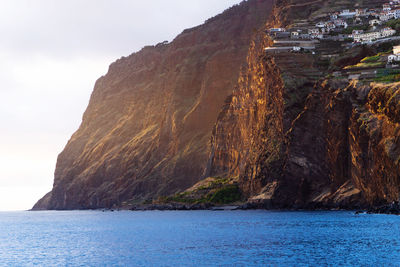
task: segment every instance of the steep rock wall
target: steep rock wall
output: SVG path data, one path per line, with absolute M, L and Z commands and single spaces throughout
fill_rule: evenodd
M 260 28 L 268 18 L 273 4 L 272 0 L 251 0 L 242 3 L 209 20 L 203 25 L 185 31 L 169 44 L 162 44 L 152 47 L 146 47 L 139 52 L 118 60 L 110 66 L 108 73 L 97 81 L 81 125 L 57 159 L 53 191 L 36 204 L 34 208 L 61 209 L 90 208 L 118 206 L 127 201 L 141 200 L 169 194 L 185 189 L 199 180 L 204 175 L 210 149 L 209 142 L 212 130 L 224 101 L 232 92 L 236 85 L 241 67 L 245 60 L 254 30 Z
M 73 136 L 58 159 L 53 190 L 37 203 L 36 208 L 64 209 L 108 207 L 117 206 L 184 191 L 202 178 L 216 176 L 239 185 L 243 198 L 256 207 L 277 208 L 356 208 L 386 203 L 399 199 L 400 171 L 399 84 L 385 85 L 379 84 L 363 85 L 345 80 L 324 79 L 327 71 L 312 54 L 283 53 L 278 55 L 266 55 L 263 49 L 272 41 L 264 34 L 267 27 L 285 27 L 333 5 L 336 1 L 300 0 L 277 0 L 272 11 L 272 1 L 247 1 L 210 20 L 204 25 L 185 31 L 171 43 L 148 47 L 111 65 L 108 74 L 98 80 L 80 128 Z M 342 1 L 341 5 L 352 7 L 352 1 Z
M 336 207 L 351 208 L 364 207 L 397 200 L 399 196 L 399 166 L 398 96 L 394 87 L 378 85 L 364 86 L 346 81 L 323 80 L 324 70 L 312 55 L 285 53 L 268 56 L 261 50 L 270 41 L 261 36 L 255 39 L 247 60 L 247 68 L 242 72 L 238 87 L 226 104 L 220 115 L 214 131 L 210 161 L 209 175 L 217 176 L 237 177 L 244 196 L 254 205 L 269 208 L 323 208 Z M 307 18 L 313 12 L 333 4 L 332 1 L 277 1 L 272 18 L 266 27 L 285 27 L 294 20 Z M 361 120 L 367 116 L 369 119 L 366 123 Z
M 357 186 L 364 192 L 368 202 L 375 205 L 389 203 L 393 201 L 398 201 L 400 196 L 400 116 L 400 83 L 388 85 L 376 84 L 362 88 L 362 90 L 368 92 L 365 105 L 354 109 L 351 115 L 350 126 L 351 171 L 352 178 Z
M 272 196 L 278 188 L 283 187 L 288 184 L 290 179 L 285 179 L 285 168 L 288 158 L 288 138 L 287 133 L 291 128 L 291 124 L 303 109 L 308 94 L 312 91 L 314 83 L 321 74 L 314 66 L 314 59 L 311 55 L 283 53 L 278 55 L 266 55 L 264 49 L 271 41 L 265 36 L 264 32 L 260 32 L 253 42 L 247 58 L 247 66 L 242 72 L 237 88 L 221 113 L 214 131 L 212 146 L 210 175 L 216 176 L 237 176 L 243 192 L 246 197 L 251 197 L 272 189 L 267 195 Z M 272 17 L 265 28 L 278 27 L 283 27 L 291 15 L 309 6 L 314 8 L 315 2 L 299 1 L 278 1 L 275 6 Z M 283 190 L 289 195 L 289 191 Z

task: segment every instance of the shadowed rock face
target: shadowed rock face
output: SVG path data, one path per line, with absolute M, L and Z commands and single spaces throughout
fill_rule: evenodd
M 231 94 L 237 83 L 241 66 L 245 63 L 252 36 L 266 21 L 272 8 L 273 0 L 251 0 L 234 7 L 209 20 L 205 24 L 185 31 L 172 42 L 144 48 L 139 52 L 118 60 L 110 66 L 108 73 L 97 81 L 81 125 L 71 138 L 63 151 L 58 157 L 53 190 L 36 204 L 34 208 L 60 209 L 93 208 L 117 206 L 126 201 L 142 200 L 160 195 L 165 195 L 186 189 L 201 179 L 205 171 L 209 157 L 211 133 L 219 113 L 227 97 Z

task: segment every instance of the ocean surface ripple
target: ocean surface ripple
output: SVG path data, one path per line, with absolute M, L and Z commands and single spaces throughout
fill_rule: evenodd
M 7 212 L 0 212 L 0 266 L 7 266 L 208 266 L 325 266 L 329 265 L 354 266 L 400 266 L 400 217 L 391 215 L 356 215 L 352 212 L 343 211 L 333 212 L 277 212 L 256 210 L 252 211 L 162 211 L 129 212 L 71 211 Z

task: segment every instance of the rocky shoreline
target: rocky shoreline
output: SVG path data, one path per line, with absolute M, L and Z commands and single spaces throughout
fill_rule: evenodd
M 167 204 L 151 204 L 135 205 L 131 207 L 127 208 L 121 208 L 124 210 L 138 211 L 165 210 L 243 210 L 252 209 L 249 205 L 245 204 L 237 205 L 215 205 L 211 203 L 186 204 L 182 203 L 171 203 Z
M 126 207 L 115 209 L 109 209 L 110 211 L 119 210 L 142 211 L 151 211 L 155 210 L 164 211 L 206 210 L 221 211 L 244 210 L 265 210 L 288 211 L 353 211 L 357 214 L 377 214 L 400 215 L 400 202 L 394 202 L 392 203 L 363 209 L 340 207 L 319 207 L 297 208 L 274 208 L 258 205 L 254 203 L 246 203 L 234 205 L 215 205 L 211 203 L 187 204 L 180 203 L 158 204 L 149 204 L 135 205 L 130 207 Z
M 112 210 L 110 211 L 119 210 L 142 211 L 150 211 L 154 210 L 165 211 L 182 210 L 180 211 L 189 210 L 223 210 L 227 211 L 236 210 L 265 210 L 288 211 L 333 211 L 344 210 L 353 211 L 360 210 L 359 207 L 353 207 L 349 208 L 345 207 L 318 207 L 314 206 L 306 207 L 296 207 L 288 208 L 280 207 L 282 208 L 275 207 L 275 208 L 268 205 L 261 205 L 258 203 L 254 203 L 249 202 L 245 203 L 236 203 L 223 205 L 219 205 L 211 203 L 198 203 L 194 204 L 180 203 L 151 204 L 130 205 L 117 208 L 107 209 L 102 210 Z
M 129 205 L 121 207 L 105 208 L 95 209 L 103 212 L 126 211 L 190 211 L 201 210 L 222 211 L 245 210 L 258 210 L 281 211 L 354 211 L 355 215 L 362 214 L 377 214 L 396 215 L 400 215 L 400 202 L 393 202 L 393 203 L 362 209 L 354 207 L 319 207 L 275 208 L 258 205 L 255 203 L 245 203 L 237 204 L 217 205 L 210 203 L 199 203 L 193 204 L 179 203 L 157 204 L 147 204 Z M 30 211 L 40 211 L 31 209 Z
M 385 214 L 400 215 L 400 203 L 398 202 L 392 202 L 392 203 L 371 208 L 367 210 L 367 213 L 370 214 Z

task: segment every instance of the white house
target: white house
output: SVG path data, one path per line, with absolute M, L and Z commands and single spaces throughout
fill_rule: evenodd
M 331 31 L 327 28 L 322 28 L 321 31 L 322 34 L 327 34 Z
M 394 18 L 397 19 L 399 19 L 400 17 L 400 9 L 397 9 L 393 10 L 394 14 Z
M 400 54 L 392 54 L 394 55 L 389 55 L 388 58 L 388 63 L 399 62 L 400 62 Z
M 325 32 L 329 33 L 331 31 L 336 28 L 336 25 L 332 22 L 327 22 L 325 25 Z
M 396 46 L 394 46 L 393 49 L 393 54 L 400 54 L 400 45 Z
M 374 26 L 381 25 L 381 21 L 376 19 L 373 19 L 369 21 L 369 25 L 372 26 Z
M 379 19 L 384 22 L 390 20 L 392 17 L 393 19 L 393 14 L 389 14 L 388 12 L 383 12 L 379 14 Z
M 333 20 L 334 25 L 337 27 L 342 27 L 347 28 L 348 26 L 347 22 L 345 20 L 341 19 L 335 19 L 337 20 Z
M 348 10 L 343 10 L 339 15 L 339 16 L 347 18 L 353 18 L 356 14 L 356 12 L 354 11 L 350 12 L 350 10 L 346 9 Z
M 287 30 L 284 28 L 272 28 L 268 30 L 271 32 L 284 32 Z
M 367 33 L 357 34 L 353 35 L 354 41 L 354 42 L 367 43 L 371 42 L 380 38 L 381 38 L 381 33 L 379 32 L 371 32 Z
M 392 36 L 396 33 L 396 31 L 389 27 L 386 27 L 382 29 L 381 32 L 381 37 L 383 38 L 387 37 Z
M 318 28 L 311 28 L 313 29 L 308 29 L 308 33 L 312 39 L 322 39 L 323 37 L 323 35 Z
M 363 17 L 368 16 L 368 14 L 367 9 L 356 9 L 355 12 L 356 12 L 356 16 L 359 17 Z
M 383 11 L 390 11 L 391 9 L 391 8 L 390 4 L 383 4 Z
M 396 16 L 396 12 L 393 10 L 389 11 L 386 12 L 388 17 L 391 19 L 395 18 Z

